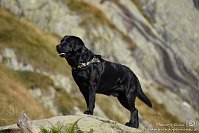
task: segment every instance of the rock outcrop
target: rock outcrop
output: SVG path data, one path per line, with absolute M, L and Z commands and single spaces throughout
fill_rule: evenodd
M 38 133 L 42 131 L 45 132 L 49 132 L 54 131 L 64 133 L 68 131 L 69 132 L 77 132 L 96 133 L 114 133 L 123 132 L 127 133 L 146 132 L 141 130 L 125 126 L 121 124 L 114 121 L 94 116 L 82 115 L 74 115 L 62 116 L 58 116 L 46 119 L 40 120 L 36 120 L 32 121 L 26 116 L 28 115 L 23 115 L 20 119 L 17 126 L 17 124 L 16 124 L 0 128 L 0 132 L 4 132 L 8 131 L 26 133 Z

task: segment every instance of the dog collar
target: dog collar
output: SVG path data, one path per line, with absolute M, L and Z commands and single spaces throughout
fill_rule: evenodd
M 100 60 L 98 58 L 94 57 L 93 59 L 89 61 L 84 63 L 81 63 L 76 67 L 71 68 L 74 70 L 80 69 L 89 65 L 93 63 L 100 62 Z

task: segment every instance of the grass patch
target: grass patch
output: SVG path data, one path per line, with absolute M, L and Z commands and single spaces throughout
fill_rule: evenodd
M 4 9 L 0 8 L 0 50 L 2 50 L 5 48 L 10 48 L 14 49 L 19 59 L 26 63 L 28 63 L 34 66 L 34 68 L 39 68 L 39 69 L 51 72 L 55 72 L 66 73 L 68 69 L 69 71 L 69 66 L 63 64 L 63 60 L 59 57 L 56 51 L 55 47 L 59 42 L 60 38 L 55 35 L 51 33 L 45 32 L 38 28 L 37 26 L 30 22 L 23 19 L 20 19 Z
M 22 112 L 26 112 L 30 117 L 31 115 L 31 119 L 35 119 L 44 118 L 52 116 L 52 114 L 46 109 L 36 100 L 29 94 L 25 87 L 16 80 L 14 79 L 15 75 L 12 70 L 9 69 L 0 64 L 0 70 L 1 68 L 0 75 L 0 95 L 1 99 L 0 104 L 0 126 L 6 125 L 13 124 L 17 122 L 18 118 Z
M 83 133 L 85 132 L 81 131 L 77 124 L 80 119 L 78 120 L 73 123 L 66 125 L 60 124 L 62 123 L 58 123 L 54 126 L 53 124 L 52 127 L 50 129 L 50 130 L 43 128 L 42 129 L 42 133 Z
M 32 89 L 38 87 L 43 89 L 48 90 L 49 85 L 50 86 L 54 86 L 54 84 L 52 80 L 52 78 L 51 80 L 48 76 L 40 74 L 40 73 L 33 72 L 27 71 L 15 71 L 16 78 L 22 83 L 26 86 L 26 88 Z
M 94 24 L 92 23 L 103 25 L 108 23 L 108 22 L 106 18 L 104 13 L 100 10 L 94 6 L 89 4 L 90 3 L 83 2 L 85 1 L 75 0 L 69 0 L 71 1 L 67 1 L 67 4 L 70 10 L 76 12 L 77 14 L 84 15 L 85 18 L 82 23 L 87 23 L 87 20 L 88 22 Z M 62 0 L 64 1 L 66 0 Z

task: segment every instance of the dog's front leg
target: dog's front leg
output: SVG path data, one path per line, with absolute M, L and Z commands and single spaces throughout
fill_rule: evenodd
M 96 91 L 94 86 L 90 86 L 92 87 L 89 87 L 89 91 L 88 92 L 89 94 L 86 101 L 87 101 L 87 110 L 83 113 L 86 114 L 93 115 L 93 111 L 95 106 L 95 98 L 96 92 L 94 91 Z

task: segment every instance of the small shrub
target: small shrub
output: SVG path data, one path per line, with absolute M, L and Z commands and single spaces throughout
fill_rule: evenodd
M 84 132 L 80 130 L 77 123 L 79 123 L 77 122 L 83 118 L 81 118 L 79 119 L 73 123 L 66 125 L 64 125 L 60 123 L 57 123 L 55 126 L 51 125 L 53 126 L 49 129 L 42 128 L 41 131 L 42 129 L 42 133 L 82 133 Z

